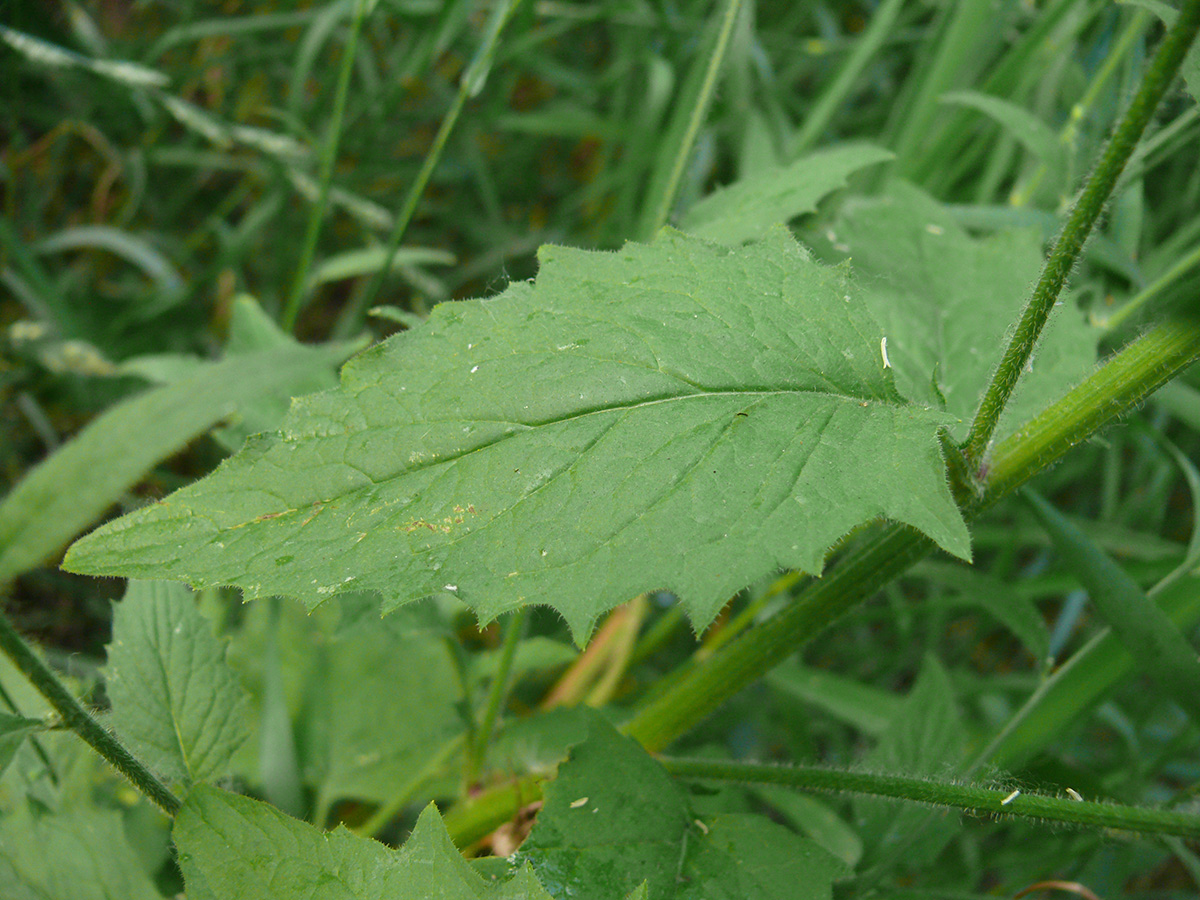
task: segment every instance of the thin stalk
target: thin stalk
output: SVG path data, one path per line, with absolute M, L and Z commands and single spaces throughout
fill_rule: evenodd
M 57 786 L 59 782 L 57 771 L 37 735 L 30 735 L 28 739 L 35 753 L 44 766 L 51 784 Z M 0 683 L 0 699 L 14 715 L 20 716 L 21 712 L 7 690 Z
M 630 661 L 630 665 L 635 665 L 650 656 L 666 643 L 680 626 L 684 623 L 685 617 L 683 606 L 675 604 L 663 613 L 638 641 L 633 650 Z
M 1164 274 L 1142 290 L 1126 304 L 1098 324 L 1109 332 L 1115 331 L 1124 324 L 1150 301 L 1194 267 L 1200 266 L 1200 245 L 1198 245 L 1174 265 Z
M 1072 108 L 1067 122 L 1059 133 L 1059 143 L 1070 152 L 1075 146 L 1078 139 L 1080 123 L 1085 120 L 1099 101 L 1104 90 L 1138 40 L 1142 38 L 1150 19 L 1150 14 L 1144 10 L 1137 10 L 1092 79 L 1084 95 Z M 1024 206 L 1031 202 L 1035 193 L 1050 170 L 1049 161 L 1042 161 L 1026 184 L 1012 192 L 1009 203 L 1013 206 Z
M 793 571 L 787 573 L 776 579 L 762 595 L 750 603 L 720 630 L 711 633 L 693 655 L 696 662 L 703 661 L 739 635 L 752 625 L 755 620 L 775 597 L 794 588 L 806 576 L 800 572 Z
M 352 829 L 358 835 L 366 837 L 376 837 L 413 799 L 422 786 L 430 780 L 442 769 L 453 754 L 463 745 L 464 736 L 460 734 L 447 741 L 435 755 L 400 787 L 389 801 L 381 806 L 362 824 Z
M 528 607 L 511 614 L 506 622 L 500 657 L 496 672 L 491 683 L 482 721 L 474 736 L 469 755 L 465 781 L 468 787 L 476 782 L 501 709 L 505 702 L 511 682 L 511 673 L 517 647 L 524 632 Z
M 805 790 L 824 790 L 898 799 L 959 809 L 979 814 L 1006 815 L 1079 825 L 1195 838 L 1200 836 L 1200 817 L 1167 810 L 1096 802 L 917 778 L 814 767 L 797 767 L 711 760 L 660 757 L 659 762 L 674 777 L 752 784 L 770 784 Z
M 885 0 L 875 12 L 868 26 L 854 41 L 854 49 L 846 60 L 833 81 L 825 90 L 806 116 L 800 130 L 791 147 L 794 156 L 799 157 L 813 146 L 824 132 L 833 116 L 842 105 L 867 66 L 891 32 L 896 19 L 904 4 L 904 0 Z
M 661 188 L 647 206 L 648 215 L 643 219 L 642 238 L 647 240 L 666 224 L 677 195 L 680 181 L 701 126 L 704 122 L 741 4 L 741 0 L 721 0 L 725 7 L 719 32 L 695 102 L 691 104 L 691 111 L 681 140 L 676 148 L 671 167 Z
M 310 213 L 292 287 L 281 318 L 281 326 L 286 333 L 293 331 L 305 295 L 308 289 L 308 279 L 328 201 L 333 169 L 341 136 L 347 95 L 361 27 L 364 20 L 367 0 L 357 0 L 349 40 L 345 49 L 336 87 L 332 115 L 320 163 L 318 195 Z
M 363 312 L 373 305 L 393 264 L 394 259 L 431 177 L 439 162 L 447 142 L 454 129 L 467 101 L 482 90 L 489 72 L 501 32 L 520 4 L 522 0 L 510 0 L 495 6 L 484 39 L 472 61 L 462 75 L 457 92 L 424 159 L 421 167 L 404 200 L 389 238 L 383 263 L 375 273 L 369 285 L 359 298 L 349 320 L 355 326 L 361 323 Z
M 1039 336 L 1093 227 L 1156 107 L 1175 76 L 1200 27 L 1200 0 L 1188 0 L 1177 20 L 1158 49 L 1128 110 L 1115 131 L 1063 229 L 979 407 L 964 446 L 968 465 L 973 469 L 982 462 L 1000 417 L 1021 375 L 1028 363 Z
M 72 730 L 133 783 L 137 788 L 172 818 L 177 814 L 181 805 L 178 798 L 112 734 L 102 727 L 66 688 L 58 678 L 14 629 L 7 616 L 0 612 L 0 648 L 46 699 L 59 715 L 66 726 Z
M 542 700 L 540 707 L 543 711 L 557 707 L 574 705 L 580 702 L 600 676 L 603 668 L 613 654 L 613 647 L 620 634 L 628 614 L 628 605 L 624 604 L 611 611 L 584 651 L 575 660 Z

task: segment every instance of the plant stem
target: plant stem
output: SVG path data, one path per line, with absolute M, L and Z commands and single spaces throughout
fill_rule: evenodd
M 327 205 L 333 169 L 340 140 L 348 90 L 362 24 L 365 18 L 367 0 L 357 0 L 349 40 L 344 51 L 335 92 L 332 115 L 320 163 L 318 196 L 310 212 L 292 287 L 281 318 L 281 328 L 288 333 L 293 332 L 304 297 L 308 290 L 308 279 Z
M 671 166 L 661 187 L 650 197 L 640 234 L 641 239 L 648 240 L 666 224 L 678 192 L 679 184 L 700 128 L 704 122 L 742 0 L 721 0 L 724 4 L 723 18 L 700 88 L 694 102 L 690 104 L 690 113 L 683 135 L 676 148 Z
M 483 762 L 501 708 L 508 694 L 511 672 L 516 650 L 524 631 L 527 615 L 527 607 L 514 612 L 506 622 L 501 653 L 496 672 L 492 680 L 482 722 L 474 737 L 469 754 L 465 781 L 468 787 L 474 785 Z
M 1175 23 L 1158 49 L 1126 114 L 1118 125 L 1099 162 L 1073 209 L 1051 253 L 1002 359 L 983 397 L 964 446 L 968 464 L 974 469 L 982 462 L 1004 408 L 1029 360 L 1040 334 L 1091 231 L 1118 179 L 1160 100 L 1175 76 L 1200 27 L 1200 0 L 1188 0 Z
M 455 805 L 444 817 L 444 823 L 453 842 L 460 847 L 467 847 L 489 834 L 503 823 L 514 818 L 524 806 L 542 800 L 541 784 L 546 777 L 541 775 L 527 775 L 488 790 L 469 800 Z
M 1062 128 L 1059 135 L 1059 143 L 1069 153 L 1073 153 L 1079 137 L 1079 126 L 1093 111 L 1105 89 L 1137 42 L 1141 39 L 1150 21 L 1150 12 L 1138 9 L 1093 76 L 1082 98 L 1072 106 L 1067 123 Z M 1043 160 L 1028 181 L 1013 191 L 1009 201 L 1011 206 L 1020 207 L 1030 203 L 1050 169 L 1049 160 Z
M 15 630 L 6 615 L 0 612 L 0 648 L 54 708 L 66 725 L 130 780 L 143 793 L 172 818 L 177 814 L 181 805 L 179 799 L 139 760 L 113 735 L 100 725 L 66 688 L 58 678 Z
M 661 757 L 659 762 L 675 777 L 755 784 L 768 784 L 808 790 L 826 790 L 900 799 L 991 815 L 1008 815 L 1081 825 L 1200 838 L 1200 817 L 1167 810 L 1085 801 L 917 778 L 813 767 L 796 767 L 710 760 Z
M 589 706 L 600 708 L 610 702 L 629 666 L 638 633 L 649 609 L 648 594 L 641 594 L 622 607 L 625 611 L 618 630 L 607 657 L 606 664 L 597 681 L 588 694 L 584 702 Z
M 544 711 L 561 706 L 572 706 L 581 702 L 597 680 L 602 676 L 604 667 L 609 661 L 629 615 L 628 604 L 622 604 L 611 611 L 586 647 L 557 681 L 540 703 L 539 708 Z
M 355 834 L 366 837 L 375 837 L 411 802 L 417 791 L 437 775 L 451 757 L 464 744 L 464 736 L 460 734 L 449 740 L 432 756 L 426 764 L 408 778 L 395 793 L 391 799 L 381 806 L 362 824 L 352 829 Z

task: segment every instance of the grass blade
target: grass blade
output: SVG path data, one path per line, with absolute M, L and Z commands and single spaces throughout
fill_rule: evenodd
M 1141 668 L 1188 713 L 1193 720 L 1200 723 L 1200 665 L 1196 653 L 1173 622 L 1119 566 L 1046 501 L 1034 492 L 1025 490 L 1025 498 L 1052 538 L 1062 559 L 1088 591 L 1098 611 Z

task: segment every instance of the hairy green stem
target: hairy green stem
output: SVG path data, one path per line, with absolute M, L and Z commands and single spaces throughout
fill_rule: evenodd
M 344 52 L 337 82 L 331 119 L 320 163 L 318 196 L 310 212 L 292 287 L 281 318 L 281 327 L 289 333 L 293 331 L 302 303 L 309 288 L 308 279 L 327 205 L 333 170 L 340 140 L 351 74 L 357 50 L 357 43 L 366 12 L 367 0 L 357 0 L 349 40 Z
M 831 573 L 811 584 L 789 607 L 751 630 L 691 670 L 684 678 L 640 709 L 624 730 L 651 751 L 661 750 L 707 716 L 742 688 L 749 686 L 832 623 L 932 550 L 934 543 L 907 526 L 891 525 L 865 546 L 835 567 Z
M 1022 373 L 1025 369 L 1041 332 L 1092 229 L 1127 162 L 1159 102 L 1176 75 L 1200 25 L 1200 0 L 1188 0 L 1175 23 L 1158 49 L 1127 112 L 1118 125 L 1070 215 L 1046 263 L 1038 282 L 979 407 L 964 446 L 968 464 L 973 467 L 982 463 L 1000 417 Z
M 66 688 L 58 678 L 15 630 L 6 615 L 0 612 L 0 648 L 46 699 L 62 719 L 64 724 L 91 746 L 169 816 L 174 817 L 181 807 L 179 799 L 139 760 L 113 735 L 100 725 L 97 721 Z
M 917 778 L 814 767 L 796 767 L 725 761 L 662 757 L 659 761 L 674 777 L 744 783 L 776 785 L 807 790 L 825 790 L 899 799 L 991 815 L 1007 815 L 1080 825 L 1195 838 L 1200 836 L 1200 817 L 1167 810 L 1096 802 Z

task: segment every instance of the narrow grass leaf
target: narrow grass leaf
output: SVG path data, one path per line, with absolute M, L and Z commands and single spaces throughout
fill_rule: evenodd
M 771 687 L 824 711 L 836 719 L 852 726 L 865 734 L 874 736 L 882 733 L 896 717 L 903 702 L 891 693 L 862 683 L 856 680 L 820 669 L 805 667 L 794 661 L 789 661 L 772 670 L 766 680 Z
M 109 646 L 106 685 L 112 705 L 112 723 L 120 738 L 153 769 L 180 783 L 215 780 L 226 775 L 233 753 L 248 735 L 245 719 L 246 694 L 226 660 L 226 646 L 215 637 L 208 622 L 201 616 L 189 591 L 179 584 L 133 581 L 121 602 L 115 606 L 112 641 Z
M 942 95 L 939 100 L 943 103 L 959 105 L 977 110 L 996 122 L 1040 161 L 1055 171 L 1061 172 L 1064 162 L 1064 147 L 1051 127 L 1026 109 L 1002 98 L 973 91 L 954 91 Z
M 1047 748 L 1068 728 L 1134 672 L 1138 665 L 1111 629 L 1105 629 L 1094 637 L 1044 681 L 972 763 L 972 770 L 987 765 L 1012 770 L 1022 765 L 1039 752 Z M 1189 631 L 1200 621 L 1200 578 L 1189 576 L 1174 583 L 1152 599 L 1178 628 Z
M 387 257 L 387 250 L 383 247 L 371 247 L 337 254 L 324 260 L 314 268 L 311 278 L 311 287 L 326 283 L 373 273 L 382 268 Z M 452 265 L 455 260 L 453 255 L 445 251 L 420 247 L 401 247 L 392 257 L 391 266 L 392 270 L 414 265 Z
M 693 205 L 682 219 L 680 227 L 684 230 L 713 241 L 733 245 L 759 237 L 773 225 L 786 222 L 815 210 L 821 199 L 846 185 L 848 177 L 858 170 L 893 158 L 892 152 L 867 144 L 834 148 L 807 155 L 787 165 L 762 170 L 716 191 Z
M 1192 504 L 1192 523 L 1191 534 L 1182 560 L 1177 567 L 1155 586 L 1155 591 L 1159 591 L 1180 578 L 1200 571 L 1200 473 L 1193 462 L 1174 444 L 1162 437 L 1162 442 L 1180 469 L 1188 486 Z
M 102 249 L 120 257 L 142 271 L 164 294 L 177 294 L 184 285 L 182 277 L 168 259 L 145 239 L 111 226 L 91 225 L 63 229 L 39 241 L 35 246 L 36 251 L 43 254 L 84 249 Z
M 931 564 L 927 563 L 922 567 L 922 573 L 950 589 L 952 593 L 946 602 L 952 607 L 982 609 L 1016 636 L 1036 660 L 1045 660 L 1049 651 L 1049 633 L 1044 619 L 1031 599 L 1014 591 L 1011 586 L 996 578 L 973 571 L 964 566 Z
M 0 503 L 0 584 L 43 562 L 122 497 L 151 467 L 250 402 L 269 396 L 291 397 L 297 386 L 309 383 L 314 371 L 334 367 L 355 349 L 350 343 L 307 348 L 298 344 L 206 364 L 181 381 L 149 391 L 113 406 L 26 475 Z
M 1155 681 L 1195 722 L 1200 723 L 1200 660 L 1177 626 L 1116 563 L 1077 529 L 1049 503 L 1034 492 L 1026 490 L 1023 495 L 1052 538 L 1063 561 L 1087 590 L 1097 610 L 1144 673 Z
M 327 897 L 342 900 L 480 900 L 549 900 L 551 896 L 524 870 L 505 883 L 491 885 L 475 872 L 450 841 L 436 808 L 430 805 L 422 812 L 410 837 L 398 851 L 368 838 L 357 837 L 343 827 L 328 833 L 292 818 L 262 802 L 201 785 L 190 792 L 174 825 L 174 838 L 189 900 L 310 900 Z
M 644 591 L 666 587 L 681 597 L 698 628 L 708 623 L 731 593 L 780 566 L 820 572 L 827 550 L 852 528 L 881 517 L 908 523 L 960 557 L 970 552 L 966 528 L 949 492 L 936 433 L 944 415 L 901 400 L 882 357 L 880 329 L 856 301 L 843 269 L 820 267 L 780 228 L 761 243 L 730 250 L 672 231 L 649 246 L 632 244 L 615 254 L 546 247 L 536 284 L 519 283 L 494 299 L 441 305 L 423 326 L 391 338 L 345 367 L 342 388 L 297 402 L 278 436 L 257 438 L 216 474 L 79 541 L 65 564 L 76 571 L 240 585 L 250 597 L 285 593 L 314 606 L 336 594 L 365 589 L 382 594 L 385 610 L 442 590 L 456 593 L 486 620 L 529 603 L 550 603 L 582 640 L 599 614 Z

